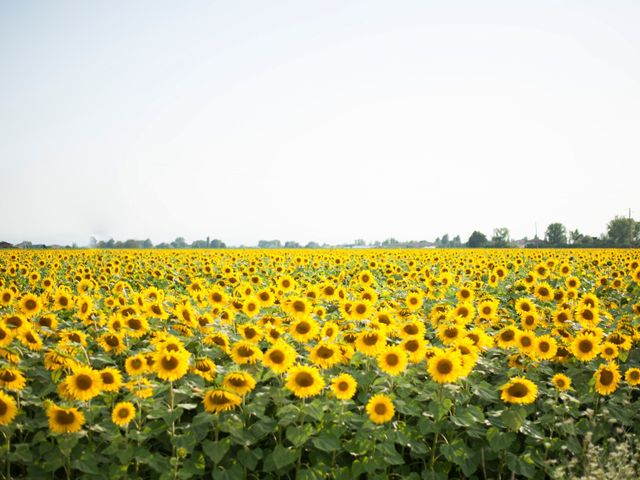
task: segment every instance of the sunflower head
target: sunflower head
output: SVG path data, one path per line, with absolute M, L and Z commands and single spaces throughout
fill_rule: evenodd
M 535 383 L 523 377 L 518 376 L 510 379 L 506 384 L 501 387 L 502 392 L 501 396 L 502 400 L 508 403 L 521 404 L 529 404 L 534 402 L 537 396 L 538 389 Z
M 391 399 L 387 396 L 383 394 L 379 394 L 372 397 L 368 402 L 366 406 L 366 411 L 371 421 L 378 424 L 389 422 L 393 417 L 395 413 L 395 408 Z

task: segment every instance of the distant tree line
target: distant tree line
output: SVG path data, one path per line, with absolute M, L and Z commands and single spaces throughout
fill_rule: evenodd
M 91 248 L 108 249 L 148 249 L 152 248 L 165 249 L 201 249 L 208 248 L 215 249 L 226 248 L 226 244 L 217 238 L 212 240 L 208 236 L 206 240 L 194 240 L 191 244 L 187 243 L 184 237 L 178 237 L 173 241 L 169 243 L 163 242 L 154 246 L 150 239 L 142 240 L 129 239 L 124 241 L 115 241 L 113 238 L 106 241 L 98 241 L 92 236 L 89 244 Z

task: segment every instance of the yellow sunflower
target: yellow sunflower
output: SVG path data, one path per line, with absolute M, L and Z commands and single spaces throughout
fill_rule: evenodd
M 406 352 L 401 346 L 388 346 L 377 356 L 377 363 L 379 368 L 386 373 L 393 376 L 398 375 L 405 371 L 408 364 L 408 360 Z
M 364 330 L 358 335 L 355 343 L 357 350 L 366 355 L 374 357 L 378 355 L 386 345 L 386 338 L 385 334 L 379 331 L 370 331 Z
M 260 349 L 252 343 L 247 341 L 240 341 L 235 343 L 231 349 L 231 353 L 230 354 L 232 359 L 235 363 L 240 365 L 247 364 L 254 364 L 258 361 L 261 360 L 263 355 Z
M 112 411 L 112 419 L 113 423 L 121 427 L 126 427 L 135 417 L 136 411 L 135 407 L 132 403 L 128 402 L 118 402 L 114 407 Z
M 120 371 L 116 368 L 112 367 L 106 367 L 99 371 L 102 383 L 102 390 L 109 392 L 115 392 L 119 390 L 122 383 L 122 375 Z
M 599 350 L 599 344 L 597 338 L 593 335 L 581 332 L 576 335 L 575 338 L 571 344 L 571 351 L 578 360 L 585 362 L 587 362 L 597 357 Z
M 240 396 L 244 396 L 253 390 L 256 385 L 255 379 L 247 372 L 236 371 L 234 372 L 230 372 L 226 374 L 223 380 L 223 386 Z
M 76 408 L 64 408 L 54 405 L 50 405 L 47 409 L 47 413 L 50 430 L 55 433 L 74 433 L 79 431 L 85 422 L 84 414 Z
M 571 389 L 571 378 L 566 375 L 561 373 L 557 373 L 552 377 L 551 381 L 557 390 L 561 391 L 565 391 Z
M 537 386 L 531 381 L 521 376 L 517 376 L 510 379 L 506 384 L 501 387 L 502 392 L 501 397 L 502 400 L 509 403 L 522 404 L 529 404 L 534 402 L 537 396 L 538 390 Z
M 461 375 L 462 365 L 459 353 L 451 351 L 437 351 L 427 360 L 427 370 L 432 379 L 439 383 L 455 383 Z
M 395 413 L 395 408 L 391 399 L 387 396 L 383 394 L 379 394 L 373 396 L 368 402 L 366 406 L 366 411 L 371 421 L 377 424 L 382 424 L 390 421 L 393 417 Z
M 341 400 L 348 400 L 352 398 L 355 394 L 357 387 L 357 383 L 355 379 L 350 374 L 344 373 L 333 378 L 331 386 L 332 391 L 335 397 Z
M 599 367 L 594 374 L 596 392 L 602 395 L 608 395 L 616 391 L 619 385 L 621 377 L 617 364 L 614 362 L 609 362 L 608 364 L 604 364 Z
M 262 358 L 262 363 L 276 373 L 285 373 L 296 362 L 297 353 L 295 349 L 282 340 L 278 340 L 265 352 Z
M 0 390 L 0 425 L 9 425 L 13 420 L 17 414 L 17 407 L 16 402 L 14 398 L 6 394 Z
M 153 366 L 156 374 L 160 379 L 168 381 L 174 381 L 180 379 L 188 372 L 189 366 L 189 360 L 188 356 L 180 352 L 171 353 L 164 351 L 156 354 L 154 359 L 155 361 Z
M 69 376 L 64 380 L 69 394 L 74 400 L 86 401 L 90 400 L 100 394 L 102 390 L 102 380 L 99 372 L 90 367 L 82 366 L 76 368 L 73 374 Z
M 640 368 L 630 368 L 626 371 L 625 375 L 625 379 L 629 385 L 634 386 L 640 384 Z
M 31 318 L 37 315 L 41 311 L 42 307 L 42 303 L 41 298 L 33 294 L 29 293 L 21 298 L 19 302 L 19 307 L 21 311 L 26 317 Z
M 212 413 L 217 413 L 234 409 L 242 403 L 242 398 L 234 393 L 228 392 L 224 390 L 217 389 L 215 390 L 210 390 L 205 393 L 203 400 L 203 404 L 206 411 Z
M 322 341 L 311 349 L 309 357 L 314 364 L 324 369 L 330 368 L 341 362 L 343 359 L 339 346 L 331 342 L 326 341 Z
M 299 398 L 305 398 L 317 395 L 321 392 L 325 385 L 325 383 L 318 369 L 314 367 L 302 366 L 294 366 L 287 373 L 286 387 L 290 390 Z

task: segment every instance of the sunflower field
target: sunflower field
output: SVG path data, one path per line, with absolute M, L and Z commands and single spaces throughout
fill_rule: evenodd
M 562 478 L 562 465 L 594 459 L 588 445 L 601 445 L 606 458 L 608 446 L 640 436 L 640 254 L 637 250 L 274 250 L 166 251 L 150 250 L 0 251 L 0 465 L 4 478 L 320 479 L 393 478 L 414 479 L 479 478 Z

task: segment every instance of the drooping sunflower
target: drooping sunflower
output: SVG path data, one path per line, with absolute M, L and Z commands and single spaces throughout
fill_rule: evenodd
M 309 357 L 313 363 L 321 368 L 326 369 L 330 368 L 341 362 L 343 359 L 340 349 L 338 345 L 328 341 L 321 341 L 311 349 Z
M 561 391 L 565 391 L 571 389 L 571 378 L 566 375 L 561 373 L 557 373 L 552 377 L 551 381 L 557 390 Z
M 5 326 L 1 323 L 0 324 L 0 348 L 8 346 L 12 341 L 15 335 L 13 331 Z
M 84 414 L 74 407 L 64 409 L 55 405 L 50 405 L 47 409 L 47 413 L 50 430 L 55 433 L 74 433 L 79 431 L 85 422 Z
M 168 381 L 174 381 L 180 379 L 188 372 L 189 366 L 189 357 L 181 352 L 170 353 L 166 351 L 156 352 L 154 360 L 155 360 L 153 367 L 158 378 Z
M 248 372 L 234 371 L 226 374 L 223 380 L 223 386 L 240 396 L 244 396 L 253 390 L 257 384 L 255 380 Z
M 20 333 L 16 336 L 22 344 L 31 350 L 38 351 L 43 349 L 43 342 L 40 336 L 31 329 Z
M 384 333 L 377 331 L 369 330 L 371 331 L 363 330 L 357 337 L 355 344 L 357 350 L 366 355 L 374 357 L 377 356 L 384 347 L 386 343 L 386 337 Z
M 203 340 L 203 344 L 214 346 L 220 348 L 223 352 L 228 353 L 229 351 L 229 340 L 228 336 L 221 332 L 217 332 L 207 335 Z
M 252 343 L 247 341 L 239 341 L 235 343 L 231 349 L 230 356 L 235 363 L 240 365 L 247 364 L 254 364 L 261 359 L 263 355 L 260 349 Z
M 587 362 L 597 357 L 599 350 L 599 344 L 597 338 L 593 335 L 581 332 L 575 336 L 575 338 L 571 344 L 571 351 L 576 358 L 581 361 Z
M 510 379 L 506 384 L 501 387 L 501 399 L 507 403 L 522 404 L 529 404 L 534 402 L 537 396 L 538 389 L 535 383 L 521 376 L 517 376 Z
M 625 373 L 625 379 L 629 385 L 634 386 L 639 385 L 640 383 L 640 368 L 629 368 Z
M 114 407 L 112 411 L 112 422 L 120 427 L 125 427 L 135 418 L 136 410 L 134 405 L 130 402 L 118 402 Z
M 405 371 L 408 364 L 408 360 L 406 352 L 401 346 L 388 346 L 377 356 L 377 364 L 380 369 L 386 373 L 393 376 L 398 375 Z
M 242 403 L 242 398 L 234 393 L 228 392 L 224 390 L 215 389 L 213 390 L 208 390 L 205 394 L 203 400 L 203 404 L 206 411 L 212 413 L 217 413 L 230 410 L 238 406 Z
M 9 395 L 0 390 L 0 425 L 9 425 L 13 420 L 17 414 L 17 407 L 15 399 Z
M 317 395 L 321 392 L 325 385 L 325 382 L 317 368 L 305 366 L 294 366 L 287 372 L 286 387 L 291 391 L 299 398 L 305 398 Z
M 10 314 L 2 318 L 5 327 L 10 330 L 13 334 L 17 334 L 22 333 L 28 331 L 31 327 L 31 325 L 24 315 L 18 314 Z
M 83 401 L 88 401 L 100 394 L 102 390 L 102 381 L 100 373 L 92 368 L 84 366 L 76 367 L 73 374 L 69 376 L 65 379 L 67 390 L 73 399 Z
M 459 353 L 452 351 L 440 351 L 435 352 L 427 361 L 427 370 L 432 379 L 438 383 L 455 383 L 461 375 L 461 371 L 462 367 Z
M 331 386 L 332 391 L 335 397 L 341 400 L 347 400 L 351 399 L 354 395 L 356 391 L 357 387 L 357 383 L 355 379 L 351 375 L 347 373 L 343 373 L 333 378 Z
M 123 334 L 119 333 L 106 332 L 98 337 L 97 340 L 98 344 L 108 353 L 112 352 L 117 355 L 121 354 L 125 352 L 127 348 L 126 344 L 124 343 Z
M 194 365 L 191 369 L 192 372 L 201 377 L 206 381 L 214 381 L 216 374 L 216 366 L 214 362 L 208 358 L 200 358 L 195 360 Z
M 608 395 L 616 391 L 619 385 L 621 377 L 618 366 L 615 362 L 609 362 L 608 364 L 604 364 L 599 367 L 594 374 L 596 392 L 602 395 Z
M 395 408 L 391 399 L 387 396 L 383 394 L 376 394 L 368 402 L 366 406 L 366 411 L 371 421 L 377 424 L 382 424 L 390 421 L 393 417 L 395 413 Z
M 283 340 L 278 340 L 265 352 L 262 358 L 262 363 L 276 373 L 284 373 L 288 371 L 291 366 L 295 363 L 297 355 L 297 351 Z

